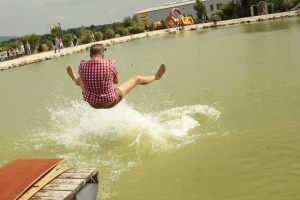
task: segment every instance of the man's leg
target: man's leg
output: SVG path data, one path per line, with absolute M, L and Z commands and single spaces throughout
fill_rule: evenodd
M 77 85 L 81 87 L 82 91 L 84 91 L 84 87 L 81 77 L 77 77 L 77 76 L 74 70 L 70 64 L 67 68 L 67 72 L 72 79 L 75 83 Z
M 158 80 L 162 77 L 166 70 L 166 68 L 165 64 L 161 64 L 161 65 L 158 70 L 156 74 L 155 75 L 146 77 L 136 76 L 128 80 L 122 84 L 118 87 L 121 91 L 122 93 L 122 97 L 125 97 L 135 86 L 140 85 L 146 85 L 154 81 L 154 80 Z

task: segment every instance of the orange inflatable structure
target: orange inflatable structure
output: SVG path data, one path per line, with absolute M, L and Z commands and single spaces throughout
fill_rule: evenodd
M 184 26 L 194 24 L 193 18 L 191 17 L 184 17 L 181 12 L 178 8 L 174 8 L 170 11 L 170 15 L 166 18 L 166 21 L 168 21 L 170 25 L 174 24 L 180 26 Z M 178 19 L 174 17 L 173 13 L 174 13 L 175 10 L 179 15 L 179 18 Z

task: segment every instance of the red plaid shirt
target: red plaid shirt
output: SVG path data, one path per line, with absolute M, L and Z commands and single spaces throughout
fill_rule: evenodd
M 112 61 L 108 60 L 100 59 L 92 59 L 87 61 L 82 60 L 80 63 L 79 70 L 80 77 L 81 77 L 84 84 L 84 88 L 83 97 L 84 101 L 91 103 L 106 103 L 114 101 L 116 97 L 114 90 L 114 85 L 113 80 L 118 74 L 118 72 L 115 65 Z

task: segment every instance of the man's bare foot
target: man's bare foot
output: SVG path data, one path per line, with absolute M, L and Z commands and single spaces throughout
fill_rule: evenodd
M 72 80 L 76 80 L 77 78 L 77 76 L 74 70 L 70 64 L 67 68 L 67 72 L 72 79 Z
M 166 67 L 165 64 L 161 64 L 161 65 L 158 70 L 156 74 L 155 75 L 155 80 L 157 80 L 161 79 L 161 78 L 165 72 L 166 71 Z

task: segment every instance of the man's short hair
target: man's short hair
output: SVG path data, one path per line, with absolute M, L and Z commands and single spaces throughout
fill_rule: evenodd
M 100 55 L 104 54 L 104 51 L 107 49 L 101 44 L 95 44 L 91 46 L 90 50 L 90 54 L 93 56 Z

